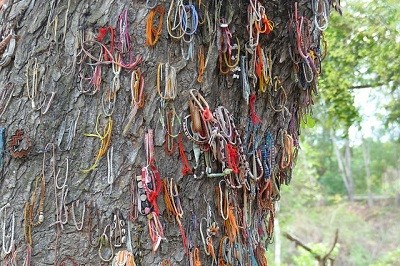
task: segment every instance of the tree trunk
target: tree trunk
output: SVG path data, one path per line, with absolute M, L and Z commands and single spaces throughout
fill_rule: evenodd
M 352 176 L 351 163 L 351 154 L 349 142 L 348 138 L 347 137 L 344 141 L 344 154 L 342 155 L 337 144 L 337 141 L 333 130 L 332 129 L 330 133 L 331 137 L 333 146 L 336 158 L 338 162 L 338 167 L 344 184 L 346 189 L 349 201 L 352 202 L 354 201 L 354 184 Z
M 367 196 L 368 194 L 367 203 L 370 208 L 371 207 L 373 206 L 373 196 L 371 190 L 371 181 L 370 162 L 370 155 L 369 144 L 363 138 L 363 144 L 362 146 L 364 163 L 365 171 L 365 178 L 367 186 Z
M 351 159 L 351 151 L 348 136 L 345 140 L 345 144 L 344 162 L 344 167 L 346 178 L 348 182 L 348 194 L 350 202 L 353 202 L 354 200 L 354 181 L 352 176 Z
M 177 11 L 186 22 L 176 27 L 186 31 L 184 40 L 173 37 L 167 32 L 168 17 L 173 24 L 174 10 L 168 12 L 171 1 L 159 2 L 165 7 L 164 16 L 156 13 L 150 39 L 146 37 L 146 24 L 150 10 L 143 1 L 58 1 L 10 1 L 1 8 L 1 29 L 4 39 L 0 45 L 3 63 L 0 72 L 1 80 L 0 125 L 1 139 L 5 144 L 0 150 L 2 158 L 0 187 L 2 214 L 6 237 L 3 243 L 2 265 L 14 261 L 19 265 L 63 265 L 74 261 L 80 265 L 107 265 L 127 258 L 126 265 L 134 258 L 137 265 L 196 265 L 197 259 L 204 265 L 211 265 L 213 260 L 224 260 L 222 252 L 228 252 L 233 263 L 245 265 L 254 260 L 264 266 L 265 243 L 272 239 L 275 200 L 279 199 L 279 186 L 290 181 L 295 151 L 298 147 L 299 122 L 310 109 L 317 80 L 316 70 L 310 68 L 310 52 L 314 49 L 316 69 L 319 56 L 319 30 L 311 31 L 313 25 L 304 26 L 303 53 L 307 53 L 309 59 L 301 59 L 292 23 L 288 27 L 295 5 L 289 2 L 266 1 L 265 10 L 274 27 L 264 17 L 259 45 L 249 45 L 249 33 L 246 27 L 248 2 L 238 1 L 201 1 L 198 18 L 201 24 L 196 24 L 194 11 L 188 6 Z M 299 18 L 303 15 L 314 21 L 306 1 L 300 1 L 298 9 Z M 264 78 L 254 64 L 259 62 L 264 50 Z M 163 22 L 161 34 L 154 47 L 149 47 L 156 41 L 159 15 Z M 204 72 L 202 78 L 198 65 L 204 48 Z M 184 133 L 200 138 L 200 145 L 185 137 Z M 157 91 L 157 74 L 162 81 Z M 212 245 L 216 257 L 209 256 Z M 154 152 L 151 147 L 152 133 L 154 137 Z M 186 155 L 189 164 L 181 165 Z M 179 31 L 172 27 L 173 34 L 180 35 Z M 142 81 L 144 98 L 140 93 Z M 201 94 L 210 108 L 202 101 Z

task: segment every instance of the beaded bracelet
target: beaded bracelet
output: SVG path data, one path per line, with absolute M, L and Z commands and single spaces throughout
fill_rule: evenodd
M 25 133 L 23 129 L 17 129 L 8 142 L 8 148 L 12 157 L 15 158 L 22 158 L 26 157 L 29 153 L 32 147 L 32 145 L 29 136 Z

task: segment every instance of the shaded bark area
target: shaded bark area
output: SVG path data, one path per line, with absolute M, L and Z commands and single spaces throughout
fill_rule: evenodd
M 203 265 L 210 265 L 212 260 L 203 247 L 200 228 L 207 218 L 214 220 L 220 229 L 213 242 L 217 254 L 220 241 L 228 229 L 221 214 L 220 199 L 216 190 L 224 177 L 195 179 L 192 175 L 183 176 L 179 153 L 177 149 L 169 156 L 165 151 L 166 131 L 159 119 L 164 106 L 156 88 L 158 63 L 168 63 L 176 69 L 177 96 L 173 102 L 180 123 L 189 112 L 190 89 L 197 89 L 204 97 L 212 111 L 221 105 L 227 108 L 237 128 L 236 138 L 241 139 L 247 162 L 258 153 L 263 144 L 270 149 L 269 173 L 258 180 L 251 180 L 242 160 L 240 172 L 244 181 L 236 189 L 223 182 L 220 192 L 226 191 L 228 210 L 232 210 L 239 225 L 237 239 L 231 242 L 242 246 L 241 253 L 248 263 L 252 258 L 262 261 L 266 246 L 272 239 L 275 200 L 279 200 L 280 185 L 290 182 L 295 151 L 285 146 L 284 138 L 292 137 L 294 149 L 298 147 L 299 123 L 312 104 L 312 95 L 316 88 L 316 77 L 301 88 L 294 57 L 299 58 L 289 37 L 288 22 L 293 11 L 293 3 L 284 1 L 268 1 L 265 5 L 266 12 L 274 24 L 273 32 L 260 38 L 260 45 L 270 57 L 271 79 L 266 85 L 266 92 L 260 92 L 258 79 L 247 74 L 250 81 L 250 92 L 256 94 L 255 110 L 262 120 L 253 132 L 249 128 L 249 105 L 243 96 L 243 73 L 235 68 L 224 75 L 220 73 L 219 35 L 221 18 L 228 24 L 235 43 L 237 37 L 246 62 L 252 65 L 255 50 L 248 47 L 247 14 L 248 1 L 203 1 L 203 8 L 208 10 L 210 24 L 202 23 L 193 39 L 195 56 L 193 60 L 185 60 L 182 50 L 186 43 L 171 39 L 164 24 L 159 42 L 153 48 L 145 46 L 146 18 L 149 11 L 144 1 L 10 1 L 1 11 L 3 36 L 12 29 L 16 35 L 16 47 L 10 63 L 1 68 L 1 108 L 0 127 L 4 129 L 4 152 L 2 158 L 0 185 L 0 207 L 10 203 L 15 216 L 14 249 L 18 266 L 31 251 L 32 265 L 59 265 L 62 260 L 70 258 L 83 265 L 110 264 L 99 259 L 99 246 L 102 256 L 112 258 L 104 236 L 111 228 L 119 226 L 124 228 L 124 243 L 114 248 L 113 253 L 128 249 L 133 253 L 137 265 L 155 265 L 168 258 L 176 265 L 188 265 L 191 256 L 185 254 L 178 220 L 169 218 L 161 192 L 157 200 L 160 210 L 159 219 L 165 233 L 157 252 L 151 252 L 155 245 L 150 241 L 148 225 L 149 218 L 140 214 L 136 220 L 129 216 L 132 211 L 132 186 L 138 186 L 136 179 L 147 165 L 144 137 L 149 128 L 154 130 L 154 159 L 162 179 L 174 178 L 179 192 L 183 214 L 181 219 L 190 253 L 198 247 Z M 139 66 L 144 79 L 144 107 L 138 110 L 131 128 L 125 137 L 122 133 L 131 112 L 131 70 L 122 69 L 119 78 L 121 87 L 116 93 L 112 116 L 104 115 L 103 101 L 115 78 L 111 63 L 101 64 L 101 88 L 95 93 L 82 93 L 83 78 L 89 76 L 96 66 L 96 60 L 83 60 L 82 46 L 99 56 L 101 47 L 83 41 L 95 40 L 101 27 L 118 25 L 118 17 L 126 9 L 132 48 L 131 57 L 142 56 Z M 197 49 L 202 45 L 205 49 L 206 66 L 202 83 L 198 82 Z M 196 165 L 193 143 L 183 137 L 184 150 L 192 168 Z M 106 135 L 105 128 L 110 128 L 110 147 L 96 160 L 104 137 L 95 137 L 97 124 L 97 135 Z M 300 1 L 299 13 L 311 18 L 312 13 L 306 1 Z M 210 163 L 214 173 L 222 173 L 221 163 L 216 159 Z M 32 217 L 26 214 L 30 205 L 34 205 Z M 11 232 L 11 219 L 6 220 L 7 232 Z M 205 152 L 201 153 L 200 165 L 204 166 Z M 309 37 L 313 40 L 320 37 L 318 32 Z M 97 166 L 91 171 L 85 171 L 95 162 Z M 168 10 L 170 2 L 160 2 Z M 259 166 L 250 163 L 252 171 Z M 88 88 L 89 82 L 85 79 L 84 88 Z M 82 216 L 82 230 L 78 230 Z M 200 166 L 195 173 L 204 169 Z

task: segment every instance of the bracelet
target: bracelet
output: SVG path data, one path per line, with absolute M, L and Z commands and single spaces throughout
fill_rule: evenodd
M 174 122 L 176 117 L 178 121 L 178 125 L 181 125 L 180 117 L 176 114 L 175 106 L 174 106 L 173 102 L 167 102 L 164 108 L 166 120 L 166 125 L 164 124 L 164 120 L 162 117 L 161 119 L 163 126 L 165 130 L 165 140 L 164 149 L 166 153 L 166 154 L 171 155 L 173 154 L 176 148 L 176 144 L 174 140 L 176 138 L 177 138 L 181 130 L 180 128 L 179 128 L 177 133 L 173 134 L 174 124 Z M 160 116 L 163 117 L 163 115 Z
M 100 160 L 107 152 L 110 146 L 111 140 L 111 136 L 113 124 L 113 121 L 110 115 L 107 119 L 107 123 L 103 131 L 103 135 L 102 136 L 99 132 L 98 126 L 99 128 L 100 115 L 98 115 L 96 121 L 95 129 L 96 133 L 85 133 L 84 135 L 88 137 L 93 137 L 97 138 L 101 141 L 100 146 L 94 161 L 93 165 L 86 169 L 82 170 L 84 173 L 88 173 L 96 169 Z
M 203 81 L 204 74 L 206 66 L 205 65 L 205 57 L 204 46 L 200 46 L 198 50 L 197 57 L 198 55 L 198 74 L 197 81 L 198 83 L 202 83 Z
M 13 96 L 15 89 L 13 83 L 9 83 L 4 86 L 0 93 L 0 118 L 2 117 L 6 110 Z
M 191 115 L 187 115 L 183 120 L 182 127 L 184 133 L 187 138 L 193 142 L 200 145 L 206 144 L 208 143 L 208 139 L 206 137 L 200 136 L 202 135 L 194 132 L 193 131 L 192 126 L 188 126 L 188 118 L 192 116 Z M 191 122 L 190 124 L 192 124 Z
M 71 264 L 74 266 L 78 266 L 78 264 L 72 257 L 68 256 L 64 258 L 59 262 L 58 266 L 67 266 L 67 262 L 73 263 Z
M 51 144 L 53 147 L 53 152 L 52 157 L 50 160 L 50 161 L 53 165 L 53 171 L 52 176 L 54 176 L 54 184 L 57 190 L 58 189 L 60 190 L 65 187 L 68 179 L 69 167 L 69 161 L 68 157 L 65 158 L 66 166 L 65 177 L 62 185 L 60 187 L 58 184 L 58 177 L 60 173 L 61 170 L 59 169 L 56 174 L 56 169 L 55 161 L 56 163 L 55 148 L 55 144 Z M 43 170 L 44 172 L 44 168 L 43 166 Z
M 9 34 L 1 41 L 0 46 L 0 54 L 1 58 L 0 59 L 0 68 L 7 66 L 10 63 L 13 56 L 15 52 L 16 46 L 16 36 L 14 33 L 12 29 Z
M 153 244 L 152 247 L 153 252 L 156 252 L 161 242 L 164 238 L 163 228 L 158 216 L 155 212 L 153 212 L 147 215 L 148 221 L 148 225 L 150 238 Z
M 146 7 L 151 8 L 151 9 L 147 17 L 146 26 L 146 45 L 151 47 L 155 46 L 161 35 L 163 22 L 164 12 L 165 14 L 165 8 L 160 3 L 158 6 L 156 2 L 153 7 Z M 157 27 L 153 26 L 154 20 L 158 15 L 159 22 Z M 148 4 L 146 1 L 146 5 Z
M 212 112 L 211 112 L 208 104 L 204 98 L 200 93 L 200 92 L 194 89 L 192 89 L 189 91 L 191 98 L 200 110 L 202 115 L 202 117 L 205 122 L 209 122 L 214 120 L 214 118 Z
M 115 46 L 114 42 L 115 38 L 115 28 L 114 28 L 110 26 L 108 27 L 101 27 L 99 28 L 99 32 L 96 39 L 98 42 L 102 43 L 108 32 L 110 32 L 110 50 L 109 50 L 111 54 L 114 54 L 114 50 Z M 109 55 L 104 48 L 103 50 L 102 48 L 104 58 L 106 61 L 110 60 Z
M 221 106 L 220 106 L 215 109 L 214 114 L 215 117 L 219 125 L 219 129 L 222 131 L 222 135 L 227 139 L 227 141 L 233 145 L 235 145 L 235 141 L 233 137 L 233 130 L 231 122 L 231 116 L 229 112 L 225 107 Z
M 218 260 L 219 264 L 217 265 L 225 266 L 232 265 L 232 247 L 230 242 L 229 244 L 229 238 L 226 236 L 225 236 L 221 238 L 219 244 L 219 251 Z
M 62 152 L 67 151 L 68 151 L 72 148 L 73 142 L 74 136 L 75 138 L 77 126 L 80 115 L 81 110 L 78 110 L 78 113 L 75 119 L 75 121 L 71 121 L 68 129 L 68 133 L 66 143 L 66 145 L 62 145 L 65 132 L 65 127 L 66 121 L 64 120 L 61 124 L 59 132 L 57 138 L 57 142 L 56 144 Z
M 168 63 L 162 64 L 164 63 L 160 63 L 158 66 L 157 71 L 157 91 L 160 97 L 164 100 L 173 100 L 177 97 L 177 93 L 176 68 L 172 66 Z M 164 86 L 164 94 L 161 93 L 161 81 L 164 81 L 165 85 Z
M 137 186 L 137 208 L 138 212 L 142 215 L 146 215 L 150 213 L 151 212 L 151 208 L 150 204 L 147 200 L 147 196 L 143 186 L 142 177 L 143 176 L 140 175 L 136 176 Z
M 98 250 L 98 254 L 100 258 L 103 262 L 108 262 L 112 260 L 114 256 L 114 252 L 112 243 L 111 242 L 111 227 L 109 223 L 104 229 L 103 233 L 98 240 L 98 244 L 99 248 Z M 102 250 L 103 246 L 105 247 L 109 247 L 111 253 L 109 257 L 108 258 L 104 257 L 103 258 Z M 109 234 L 108 236 L 106 232 L 108 228 L 109 230 Z
M 228 207 L 228 219 L 224 221 L 225 230 L 230 242 L 232 243 L 235 242 L 239 233 L 239 229 L 233 209 L 235 207 L 229 206 Z
M 182 19 L 180 18 L 182 13 L 186 12 L 184 7 L 183 0 L 172 0 L 167 14 L 167 30 L 170 37 L 176 40 L 180 39 L 184 36 L 186 32 L 186 28 L 182 28 Z M 173 32 L 175 31 L 179 32 L 176 34 Z M 174 20 L 172 22 L 172 18 L 173 16 Z
M 111 228 L 110 226 L 111 232 L 110 236 L 112 237 L 114 241 L 113 245 L 115 246 L 113 247 L 120 247 L 123 245 L 122 244 L 126 243 L 126 228 L 125 230 L 126 223 L 119 209 L 116 209 L 112 215 L 113 216 L 112 221 Z
M 184 176 L 193 174 L 193 171 L 190 165 L 183 146 L 182 135 L 181 131 L 178 135 L 178 148 L 181 161 L 183 166 L 182 171 L 182 175 Z
M 138 185 L 136 179 L 135 181 L 135 177 L 131 176 L 130 181 L 130 199 L 129 204 L 130 202 L 129 213 L 129 219 L 128 223 L 131 222 L 135 222 L 138 218 Z M 128 236 L 130 232 L 129 229 L 129 225 L 128 227 Z
M 11 218 L 11 223 L 9 226 L 8 231 L 11 231 L 10 235 L 6 236 L 7 232 L 6 227 L 9 222 L 7 221 L 10 219 L 7 215 L 7 209 L 8 207 L 12 208 L 11 207 L 10 203 L 8 203 L 0 209 L 0 214 L 3 218 L 2 225 L 2 249 L 5 256 L 11 253 L 15 247 L 14 245 L 14 241 L 15 221 L 15 211 L 12 211 Z M 7 242 L 9 243 L 7 248 Z
M 227 67 L 231 70 L 232 70 L 238 66 L 240 58 L 240 46 L 239 39 L 236 37 L 237 42 L 238 43 L 231 47 L 231 49 L 232 51 L 235 47 L 238 50 L 236 56 L 234 56 L 229 52 L 229 48 L 227 52 L 223 52 L 224 61 Z M 232 64 L 231 62 L 231 58 L 232 59 L 235 58 L 235 60 Z
M 131 43 L 128 26 L 128 10 L 124 9 L 121 13 L 118 18 L 119 37 L 119 41 L 120 45 L 119 49 L 121 53 L 126 53 L 130 51 L 131 49 Z
M 180 23 L 181 29 L 185 34 L 186 35 L 192 36 L 196 33 L 198 26 L 199 23 L 198 14 L 194 5 L 192 4 L 187 4 L 189 5 L 184 5 L 181 18 L 181 22 Z M 188 18 L 191 18 L 190 25 L 189 27 L 188 25 Z M 189 11 L 188 13 L 186 10 L 190 11 L 190 15 L 188 15 Z
M 216 208 L 220 211 L 221 217 L 224 219 L 222 220 L 226 220 L 230 217 L 228 217 L 229 213 L 229 202 L 227 186 L 225 184 L 225 188 L 223 192 L 221 184 L 221 183 L 226 181 L 223 179 L 219 181 L 218 187 L 216 191 L 218 202 L 218 208 Z
M 75 206 L 78 207 L 80 203 L 79 200 L 77 200 L 71 204 L 71 213 L 74 224 L 77 230 L 77 231 L 81 231 L 83 227 L 84 223 L 86 207 L 86 203 L 84 201 L 82 204 L 82 213 L 80 225 L 79 227 L 78 224 L 76 220 L 75 210 Z
M 133 71 L 131 75 L 131 106 L 132 108 L 130 113 L 128 117 L 128 121 L 123 130 L 122 136 L 126 136 L 127 135 L 135 118 L 137 111 L 144 106 L 144 80 L 143 75 L 140 70 L 140 69 Z
M 136 266 L 135 259 L 134 261 L 134 256 L 131 251 L 125 250 L 121 250 L 123 251 L 118 251 L 112 261 L 111 265 L 114 266 Z
M 10 153 L 13 158 L 22 158 L 27 157 L 32 147 L 31 141 L 29 137 L 25 132 L 23 129 L 17 129 L 8 142 L 7 145 Z

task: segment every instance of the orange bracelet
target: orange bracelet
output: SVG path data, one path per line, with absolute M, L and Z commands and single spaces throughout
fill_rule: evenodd
M 228 211 L 228 219 L 224 221 L 225 230 L 230 242 L 232 243 L 236 241 L 237 236 L 239 233 L 239 228 L 237 224 L 235 216 L 233 211 L 233 207 L 231 206 L 229 206 Z
M 158 5 L 152 9 L 149 13 L 147 17 L 146 28 L 146 45 L 151 47 L 155 45 L 159 39 L 161 35 L 163 22 L 164 12 L 165 14 L 165 9 L 162 5 Z M 157 16 L 158 16 L 159 20 L 158 26 L 156 27 L 153 25 L 154 21 Z
M 182 135 L 181 131 L 178 135 L 178 147 L 181 161 L 183 166 L 182 171 L 182 175 L 185 176 L 193 174 L 192 168 L 191 168 L 187 157 L 185 153 L 184 147 L 183 144 Z
M 198 50 L 198 75 L 197 80 L 200 84 L 201 83 L 203 82 L 203 78 L 205 69 L 205 61 L 204 48 L 202 45 Z
M 173 218 L 176 214 L 175 211 L 173 207 L 172 198 L 169 192 L 169 185 L 168 178 L 164 179 L 163 180 L 163 191 L 164 201 L 168 217 L 168 221 L 172 222 L 173 220 L 172 216 Z
M 161 266 L 172 266 L 173 264 L 171 260 L 169 259 L 165 259 L 161 262 Z
M 196 246 L 196 248 L 194 248 L 193 254 L 193 258 L 194 266 L 200 266 L 202 265 L 200 259 L 199 250 Z

